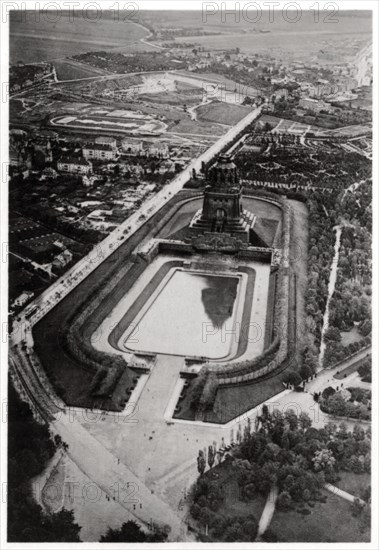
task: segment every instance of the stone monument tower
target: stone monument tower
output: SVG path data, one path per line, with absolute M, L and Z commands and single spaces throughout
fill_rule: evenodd
M 209 171 L 207 178 L 202 209 L 196 213 L 191 223 L 190 227 L 194 234 L 201 234 L 216 233 L 235 238 L 245 243 L 249 243 L 250 239 L 250 232 L 254 225 L 256 218 L 254 214 L 243 209 L 241 202 L 242 189 L 239 180 L 237 168 L 230 155 L 220 155 L 216 163 Z

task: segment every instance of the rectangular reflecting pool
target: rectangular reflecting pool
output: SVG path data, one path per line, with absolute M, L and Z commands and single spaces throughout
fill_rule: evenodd
M 232 340 L 238 341 L 236 314 L 241 283 L 241 275 L 231 276 L 189 271 L 173 268 L 154 292 L 120 340 L 120 345 L 128 350 L 167 354 L 206 357 L 210 359 L 221 359 L 230 355 Z

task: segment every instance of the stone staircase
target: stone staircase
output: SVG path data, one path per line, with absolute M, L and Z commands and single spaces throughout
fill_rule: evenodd
M 249 242 L 250 232 L 254 225 L 257 217 L 251 212 L 244 209 L 239 219 L 226 219 L 226 220 L 223 226 L 223 230 L 221 234 L 224 233 L 236 237 L 241 240 L 248 243 Z M 202 212 L 200 209 L 195 215 L 190 225 L 193 235 L 196 235 L 215 232 L 213 230 L 213 221 L 205 218 L 202 216 Z

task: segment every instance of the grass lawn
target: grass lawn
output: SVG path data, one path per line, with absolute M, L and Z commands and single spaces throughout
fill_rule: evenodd
M 334 378 L 338 379 L 342 379 L 348 376 L 354 372 L 358 370 L 359 367 L 367 361 L 368 357 L 364 357 L 360 360 L 350 365 L 344 369 L 340 371 L 334 375 Z
M 199 119 L 213 122 L 217 122 L 221 124 L 231 125 L 231 126 L 236 124 L 251 112 L 251 108 L 246 106 L 242 106 L 224 103 L 225 102 L 215 102 L 209 104 L 200 106 L 197 110 L 197 114 Z
M 258 382 L 243 385 L 223 386 L 218 389 L 213 411 L 206 414 L 205 420 L 208 422 L 214 422 L 225 423 L 264 402 L 280 392 L 284 389 L 281 379 L 281 374 Z
M 191 105 L 199 103 L 201 100 L 201 90 L 197 96 L 179 93 L 180 92 L 176 92 L 164 91 L 166 92 L 148 93 L 142 94 L 139 96 L 139 100 L 145 102 L 150 102 L 159 104 L 178 105 L 183 106 L 183 104 Z
M 193 217 L 197 210 L 201 208 L 203 203 L 203 197 L 199 198 L 199 199 L 183 204 L 172 217 L 164 226 L 157 236 L 159 238 L 165 239 L 170 238 L 179 231 L 184 228 L 188 227 Z
M 257 218 L 268 220 L 275 220 L 281 222 L 282 216 L 280 208 L 274 204 L 268 202 L 263 200 L 258 197 L 253 197 L 249 194 L 247 189 L 245 194 L 243 196 L 242 201 L 243 207 L 252 212 L 257 216 Z M 279 232 L 281 229 L 281 223 L 278 223 L 278 228 Z
M 178 124 L 171 126 L 169 131 L 172 133 L 185 134 L 203 135 L 215 137 L 219 137 L 225 134 L 228 129 L 216 122 L 200 121 L 195 121 L 188 118 L 182 118 Z
M 348 502 L 325 491 L 324 493 L 327 498 L 327 503 L 316 502 L 313 508 L 306 505 L 299 505 L 297 509 L 308 508 L 311 513 L 308 515 L 303 515 L 295 510 L 287 512 L 275 511 L 273 519 L 270 526 L 270 530 L 276 534 L 280 542 L 351 542 L 370 542 L 370 532 L 367 530 L 361 532 L 359 528 L 359 522 L 357 518 L 353 516 L 351 511 L 352 505 Z
M 104 70 L 96 70 L 89 66 L 69 61 L 58 61 L 53 62 L 57 72 L 57 76 L 59 80 L 66 80 L 89 77 L 98 76 L 102 74 L 111 74 Z
M 371 477 L 368 473 L 356 474 L 349 472 L 339 472 L 339 481 L 335 483 L 336 486 L 345 491 L 357 497 L 362 498 L 362 494 L 366 488 L 370 485 L 371 481 Z
M 357 364 L 353 364 L 339 372 L 334 375 L 334 378 L 339 380 L 344 378 L 348 376 L 357 370 L 359 366 L 358 362 Z
M 262 218 L 257 218 L 254 227 L 254 231 L 265 243 L 269 247 L 273 246 L 274 239 L 278 233 L 278 227 L 279 223 L 277 220 Z M 259 244 L 256 245 L 259 246 Z
M 106 18 L 103 13 L 96 23 L 80 12 L 76 17 L 71 19 L 67 9 L 53 22 L 47 18 L 41 18 L 38 22 L 38 34 L 36 31 L 35 22 L 32 17 L 18 18 L 12 17 L 10 32 L 12 39 L 10 53 L 11 63 L 15 63 L 19 60 L 25 63 L 29 63 L 53 60 L 91 51 L 110 51 L 121 44 L 125 46 L 138 40 L 147 35 L 147 31 L 121 17 L 117 20 L 116 18 Z
M 353 327 L 350 331 L 343 332 L 345 331 L 341 331 L 341 343 L 343 346 L 347 346 L 351 343 L 358 342 L 363 339 L 363 337 L 359 332 L 357 327 Z
M 180 407 L 179 411 L 174 413 L 174 418 L 186 420 L 195 420 L 195 411 L 191 407 L 191 402 L 192 388 L 195 378 L 191 380 L 188 380 L 189 384 L 188 387 L 185 388 L 183 393 L 184 397 L 178 401 L 177 405 Z
M 294 215 L 293 219 L 290 252 L 289 256 L 291 272 L 296 273 L 296 329 L 297 335 L 301 336 L 306 326 L 305 300 L 304 296 L 308 285 L 307 265 L 308 251 L 308 212 L 304 203 L 293 200 L 289 200 Z M 297 346 L 298 352 L 301 352 L 301 347 Z
M 83 82 L 79 81 L 61 85 L 63 89 L 67 89 L 79 92 L 90 87 L 90 92 L 93 94 L 104 92 L 106 90 L 112 90 L 125 89 L 129 87 L 139 85 L 143 83 L 143 78 L 139 75 L 126 75 L 121 77 L 115 77 L 111 79 L 87 81 Z M 105 75 L 107 70 L 97 68 L 96 70 L 99 75 L 102 71 Z M 84 69 L 94 72 L 95 69 L 86 65 Z M 59 62 L 59 63 L 68 64 L 68 61 Z M 129 104 L 128 108 L 130 108 Z
M 265 328 L 265 332 L 264 339 L 265 337 L 264 345 L 264 349 L 268 348 L 272 342 L 274 337 L 274 314 L 275 300 L 277 281 L 277 273 L 273 271 L 270 275 L 269 290 L 267 304 L 267 314 Z

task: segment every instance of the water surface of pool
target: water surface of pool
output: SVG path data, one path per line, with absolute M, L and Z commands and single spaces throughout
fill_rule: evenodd
M 238 298 L 239 277 L 196 273 L 175 268 L 153 294 L 133 323 L 133 328 L 128 330 L 122 338 L 123 344 L 133 351 L 204 357 L 211 359 L 220 359 L 226 357 L 230 352 L 232 338 L 237 339 L 236 331 L 239 325 L 235 321 Z

